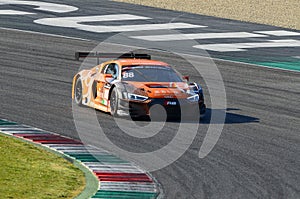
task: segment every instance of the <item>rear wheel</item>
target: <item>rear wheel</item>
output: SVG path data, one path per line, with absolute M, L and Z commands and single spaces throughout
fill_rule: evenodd
M 201 119 L 205 118 L 206 109 L 206 105 L 204 104 L 201 106 L 199 106 L 200 116 Z
M 81 106 L 82 104 L 82 85 L 80 77 L 79 79 L 78 77 L 75 84 L 74 93 L 74 100 L 77 105 Z
M 118 116 L 118 107 L 119 99 L 117 90 L 114 87 L 111 93 L 110 100 L 110 111 L 111 115 L 116 116 Z

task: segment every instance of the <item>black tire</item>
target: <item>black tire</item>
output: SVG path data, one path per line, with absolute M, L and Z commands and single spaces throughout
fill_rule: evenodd
M 113 88 L 112 92 L 111 90 L 110 101 L 110 112 L 112 116 L 118 116 L 118 108 L 119 100 L 118 93 L 116 88 Z
M 81 79 L 79 78 L 77 78 L 74 89 L 74 101 L 78 106 L 82 106 L 82 86 Z
M 206 112 L 206 105 L 204 104 L 201 106 L 199 106 L 200 118 L 203 119 L 205 118 Z
M 94 99 L 96 99 L 97 95 L 97 83 L 98 82 L 94 81 L 92 87 L 92 91 Z

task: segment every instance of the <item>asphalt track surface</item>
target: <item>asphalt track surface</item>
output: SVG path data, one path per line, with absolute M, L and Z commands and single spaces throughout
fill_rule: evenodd
M 167 167 L 152 173 L 162 185 L 166 198 L 300 198 L 300 161 L 299 157 L 300 149 L 300 139 L 299 135 L 300 123 L 299 95 L 300 91 L 300 73 L 294 72 L 270 69 L 221 61 L 214 61 L 222 75 L 226 90 L 228 107 L 224 129 L 221 136 L 212 152 L 203 159 L 198 159 L 198 152 L 204 137 L 209 123 L 209 116 L 200 123 L 199 131 L 191 146 L 182 157 Z M 53 37 L 7 30 L 0 30 L 0 45 L 1 74 L 0 83 L 1 94 L 0 117 L 26 124 L 76 138 L 78 137 L 73 121 L 71 97 L 71 83 L 73 75 L 78 71 L 80 63 L 74 60 L 74 49 L 89 50 L 93 49 L 98 42 L 92 42 Z M 164 133 L 142 141 L 130 140 L 115 124 L 110 115 L 98 111 L 97 116 L 106 134 L 116 144 L 126 150 L 140 152 L 151 151 L 168 143 L 174 134 L 172 128 L 166 128 Z M 165 57 L 163 53 L 153 52 L 156 58 Z M 173 57 L 168 60 L 173 63 L 183 61 Z M 202 81 L 201 76 L 194 75 L 192 79 Z M 194 74 L 191 68 L 187 67 L 185 72 Z M 167 125 L 176 126 L 176 122 L 170 121 Z M 210 94 L 206 93 L 208 106 Z
M 244 51 L 236 51 L 222 52 L 213 50 L 209 51 L 210 55 L 216 58 L 221 58 L 227 60 L 233 60 L 269 66 L 282 67 L 288 69 L 299 70 L 299 57 L 300 45 L 299 47 L 300 31 L 287 29 L 266 25 L 238 21 L 219 18 L 161 9 L 104 0 L 91 0 L 81 1 L 67 0 L 63 1 L 57 0 L 48 0 L 45 2 L 50 2 L 74 6 L 80 9 L 73 12 L 61 13 L 57 13 L 34 9 L 37 6 L 23 5 L 1 5 L 1 9 L 30 12 L 35 14 L 25 15 L 1 15 L 0 26 L 3 27 L 57 34 L 101 41 L 108 39 L 117 32 L 102 32 L 84 31 L 74 28 L 67 28 L 65 23 L 60 22 L 60 27 L 39 24 L 33 21 L 45 18 L 90 16 L 103 15 L 127 14 L 150 18 L 146 20 L 122 20 L 123 16 L 119 16 L 120 20 L 114 21 L 83 22 L 80 24 L 97 26 L 101 25 L 114 26 L 148 24 L 146 25 L 177 23 L 184 23 L 203 26 L 202 28 L 183 28 L 156 30 L 122 32 L 126 38 L 120 38 L 119 43 L 140 46 L 152 47 L 164 49 L 171 49 L 173 51 L 199 55 L 199 49 L 192 47 L 199 45 L 222 44 L 231 44 L 236 47 L 243 43 L 247 49 Z M 233 33 L 238 33 L 241 32 L 253 35 L 249 37 L 232 37 L 216 38 L 212 36 L 208 39 L 197 39 L 191 40 L 155 42 L 141 39 L 132 39 L 131 36 L 140 36 L 170 34 L 182 34 Z M 292 31 L 292 35 L 279 36 L 273 33 L 267 35 L 257 35 L 257 32 L 274 31 Z M 280 47 L 269 48 L 270 41 L 284 41 L 291 40 L 290 43 Z M 252 44 L 257 43 L 255 48 L 248 48 Z M 297 46 L 291 47 L 294 43 Z

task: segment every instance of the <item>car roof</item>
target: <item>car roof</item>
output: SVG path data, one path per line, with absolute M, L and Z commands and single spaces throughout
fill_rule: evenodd
M 136 65 L 153 65 L 166 66 L 170 66 L 166 63 L 161 61 L 145 59 L 117 59 L 119 60 L 114 60 L 115 62 L 121 66 Z

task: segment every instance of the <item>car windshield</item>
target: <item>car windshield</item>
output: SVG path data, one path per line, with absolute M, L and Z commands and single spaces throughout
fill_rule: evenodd
M 170 67 L 161 66 L 149 65 L 145 65 L 141 66 L 123 66 L 122 69 L 122 80 L 125 81 L 148 82 L 181 82 L 183 81 L 177 73 Z

